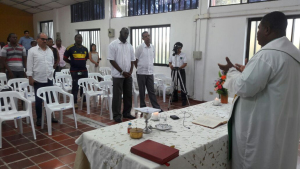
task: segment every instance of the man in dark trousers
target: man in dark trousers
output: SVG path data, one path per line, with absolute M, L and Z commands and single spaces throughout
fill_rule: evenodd
M 71 65 L 70 70 L 73 82 L 72 85 L 72 93 L 74 97 L 74 102 L 75 108 L 78 108 L 77 99 L 79 85 L 78 87 L 78 80 L 82 78 L 87 78 L 88 74 L 86 66 L 86 61 L 89 57 L 88 53 L 88 49 L 82 45 L 82 36 L 81 34 L 77 34 L 76 36 L 75 34 L 75 44 L 70 45 L 66 50 L 64 54 L 64 61 L 70 64 Z M 80 86 L 80 96 L 82 96 L 83 90 L 82 86 L 81 88 Z M 81 98 L 84 99 L 86 98 Z
M 154 88 L 154 81 L 153 70 L 154 66 L 153 64 L 155 57 L 155 47 L 149 42 L 151 41 L 149 33 L 146 31 L 142 33 L 142 39 L 145 41 L 136 48 L 135 57 L 136 55 L 136 60 L 135 65 L 137 69 L 137 80 L 139 88 L 140 100 L 140 107 L 146 107 L 145 98 L 145 89 L 147 88 L 148 93 L 151 103 L 154 108 L 161 109 L 159 103 L 158 105 L 157 101 Z
M 132 79 L 131 75 L 133 70 L 135 59 L 133 48 L 131 44 L 126 41 L 128 37 L 129 33 L 128 28 L 122 28 L 120 32 L 119 38 L 113 41 L 109 45 L 108 54 L 108 58 L 107 58 L 110 62 L 112 66 L 113 88 L 113 99 L 112 108 L 114 121 L 118 123 L 122 122 L 121 115 L 121 108 L 122 92 L 123 94 L 123 102 L 124 106 L 123 111 L 123 118 L 127 118 L 134 119 L 135 117 L 130 114 L 132 106 Z

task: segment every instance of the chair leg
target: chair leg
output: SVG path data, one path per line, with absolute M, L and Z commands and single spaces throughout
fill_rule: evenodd
M 30 116 L 29 116 L 32 128 L 33 136 L 34 136 L 34 140 L 36 140 L 36 134 L 34 124 L 32 115 Z
M 60 124 L 63 124 L 63 113 L 64 112 L 60 111 Z
M 86 102 L 87 110 L 87 114 L 90 114 L 90 99 L 91 97 L 87 95 L 86 96 Z
M 100 116 L 102 116 L 103 109 L 104 103 L 104 98 L 105 97 L 101 98 L 101 111 Z
M 42 108 L 42 112 L 41 125 L 41 129 L 44 129 L 44 123 L 45 115 L 44 108 Z
M 23 129 L 22 122 L 22 118 L 19 118 L 18 120 L 17 118 L 19 125 L 20 134 L 23 134 Z
M 0 148 L 2 148 L 2 121 L 0 121 Z
M 109 110 L 110 116 L 110 120 L 113 120 L 112 105 L 112 98 L 109 98 Z
M 81 102 L 81 106 L 80 107 L 82 111 L 83 105 L 83 99 L 85 96 L 86 98 L 85 93 L 82 94 Z
M 29 124 L 30 122 L 30 118 L 28 117 L 26 117 L 26 124 Z
M 15 118 L 14 120 L 15 128 L 18 128 L 17 122 Z
M 51 114 L 53 113 L 48 110 L 46 110 L 47 120 L 48 134 L 48 135 L 52 135 L 52 125 L 51 122 L 52 124 L 51 119 L 52 115 Z
M 73 112 L 75 124 L 76 130 L 77 128 L 77 119 L 74 107 L 73 108 Z
M 165 101 L 166 93 L 166 89 L 164 87 L 163 92 L 163 102 L 167 102 Z

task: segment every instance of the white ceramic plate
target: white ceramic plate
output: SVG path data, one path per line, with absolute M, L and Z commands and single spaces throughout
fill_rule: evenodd
M 159 130 L 169 130 L 173 127 L 171 125 L 165 124 L 158 124 L 154 126 Z

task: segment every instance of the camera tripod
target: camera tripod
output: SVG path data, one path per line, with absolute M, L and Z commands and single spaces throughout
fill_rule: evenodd
M 182 85 L 181 84 L 182 90 L 181 92 L 184 92 L 186 95 L 186 99 L 189 105 L 190 105 L 189 99 L 188 98 L 188 94 L 186 90 L 186 88 L 184 84 L 181 76 L 180 71 L 178 67 L 175 67 L 172 72 L 172 79 L 173 89 L 172 93 L 169 99 L 168 110 L 169 110 L 171 103 L 172 105 L 173 96 L 174 98 L 174 93 L 173 91 L 176 90 L 177 92 L 178 88 L 178 79 Z

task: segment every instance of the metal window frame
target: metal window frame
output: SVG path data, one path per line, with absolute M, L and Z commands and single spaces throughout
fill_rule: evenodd
M 74 4 L 70 5 L 71 11 L 71 23 L 82 22 L 88 21 L 99 20 L 105 19 L 105 0 L 89 0 L 87 1 L 81 2 Z M 95 11 L 94 8 L 96 5 L 99 6 L 99 14 L 97 15 L 95 15 Z M 84 21 L 83 17 L 83 13 L 88 13 L 89 16 L 86 16 L 90 18 Z M 83 9 L 84 5 L 84 4 L 88 4 L 87 7 L 89 9 L 87 12 Z M 75 16 L 75 13 L 79 13 L 80 16 Z M 79 9 L 79 7 L 81 4 L 81 9 Z M 98 2 L 95 2 L 96 1 Z
M 235 4 L 221 5 L 212 6 L 211 3 L 212 0 L 209 0 L 209 7 L 221 7 L 228 6 L 243 5 L 248 4 L 259 3 L 263 3 L 273 1 L 279 1 L 277 0 L 269 0 L 265 1 L 253 2 L 249 2 L 249 0 L 247 0 L 247 2 L 246 3 L 242 3 L 242 0 L 240 0 L 240 3 Z
M 53 20 L 48 20 L 46 21 L 41 21 L 40 24 L 40 32 L 42 32 L 42 26 L 43 23 L 49 23 L 52 22 L 53 25 L 54 25 L 54 24 Z M 48 36 L 50 32 L 49 31 L 49 27 L 50 29 L 49 24 L 48 25 L 48 29 L 47 36 Z M 43 32 L 43 33 L 47 33 L 45 32 Z M 54 34 L 54 29 L 53 32 Z M 55 26 L 53 26 L 53 27 L 54 27 Z
M 92 39 L 91 36 L 91 31 L 99 31 L 99 36 L 100 34 L 101 29 L 99 28 L 95 28 L 97 29 L 81 29 L 77 30 L 77 33 L 80 34 L 79 32 L 82 31 L 88 31 L 89 32 L 89 36 L 90 44 L 92 44 L 91 39 Z M 102 58 L 100 54 L 101 50 L 101 46 L 98 47 L 99 51 L 98 54 L 99 52 L 99 57 Z M 90 50 L 90 48 L 91 47 L 87 46 L 88 50 Z
M 144 26 L 138 26 L 130 27 L 130 41 L 131 45 L 133 43 L 132 32 L 133 29 L 137 29 L 150 28 L 156 28 L 169 27 L 171 28 L 171 24 L 166 24 L 162 25 L 158 25 Z M 168 64 L 160 63 L 154 63 L 154 66 L 161 66 L 168 67 Z M 158 58 L 158 62 L 159 60 L 163 60 L 167 58 L 162 59 L 164 58 Z M 159 48 L 160 47 L 156 47 L 157 51 Z M 149 33 L 152 34 L 151 30 Z M 171 49 L 170 47 L 168 48 Z M 169 30 L 171 31 L 171 29 Z M 168 45 L 170 46 L 170 44 Z M 165 57 L 167 57 L 166 55 Z
M 262 21 L 260 20 L 264 17 L 257 17 L 255 18 L 250 18 L 248 19 L 247 32 L 246 44 L 245 57 L 247 59 L 249 59 L 250 41 L 251 27 L 251 22 L 256 21 Z M 295 25 L 295 23 L 294 25 L 296 19 L 300 19 L 300 15 L 289 15 L 285 17 L 288 19 L 293 19 L 292 31 L 291 36 L 291 41 L 293 41 L 293 39 L 295 28 L 294 30 Z
M 139 5 L 138 0 L 127 0 L 127 9 L 129 9 L 129 1 L 132 1 L 132 6 L 133 10 L 132 11 L 133 15 L 130 15 L 129 10 L 127 10 L 127 16 L 122 16 L 121 18 L 124 17 L 140 16 L 145 15 L 159 14 L 162 13 L 176 12 L 174 2 L 174 0 L 170 0 L 173 2 L 171 3 L 168 3 L 168 9 L 169 10 L 165 11 L 165 3 L 162 5 L 158 5 L 158 8 L 156 13 L 155 7 L 154 5 L 154 9 L 153 13 L 149 12 L 151 11 L 151 5 L 154 4 L 155 4 L 155 0 L 151 0 L 145 1 L 145 3 L 148 2 L 148 14 L 146 14 L 146 9 L 144 14 L 143 15 L 141 11 L 141 15 L 135 15 L 135 10 L 139 9 L 138 8 L 140 4 L 140 8 L 142 11 L 142 3 L 140 3 Z M 197 7 L 196 8 L 192 8 L 192 0 L 188 0 L 190 1 L 190 9 L 185 9 L 186 7 L 186 2 L 184 2 L 184 8 L 183 10 L 177 10 L 180 11 L 191 10 L 195 10 L 199 8 L 199 0 L 195 0 L 197 5 Z M 111 0 L 111 9 L 113 8 L 113 4 L 112 1 L 117 1 L 115 0 Z M 113 13 L 115 11 L 111 10 L 111 16 L 114 16 Z M 180 1 L 183 1 L 181 0 L 178 1 L 179 5 L 179 9 L 180 9 Z M 116 18 L 120 18 L 121 17 L 112 17 L 112 19 Z M 172 8 L 170 11 L 170 6 L 172 3 Z M 161 9 L 159 8 L 163 8 L 162 11 L 161 13 L 160 11 Z M 135 9 L 135 5 L 137 8 L 138 9 Z M 146 3 L 145 5 L 145 10 L 146 8 Z M 143 1 L 145 0 L 141 0 Z M 183 0 L 185 1 L 187 0 Z

